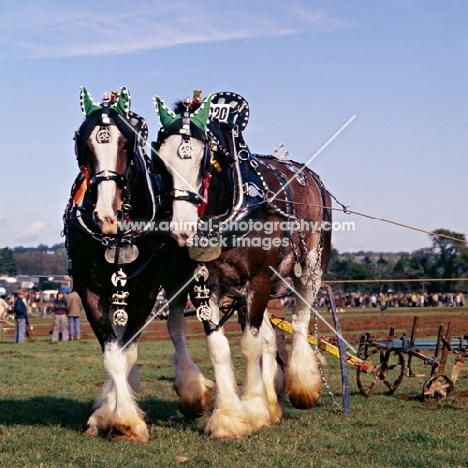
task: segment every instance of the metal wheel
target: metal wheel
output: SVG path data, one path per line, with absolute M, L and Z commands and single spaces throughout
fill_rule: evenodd
M 367 347 L 367 349 L 358 349 L 358 356 L 362 356 L 369 365 L 364 365 L 357 368 L 357 382 L 359 389 L 363 395 L 369 397 L 378 382 L 383 382 L 387 388 L 387 394 L 392 394 L 396 391 L 402 380 L 404 375 L 405 361 L 403 354 L 399 350 L 393 349 L 390 350 L 380 349 L 376 347 Z
M 435 399 L 440 400 L 444 399 L 453 391 L 454 387 L 454 383 L 448 376 L 444 375 L 434 375 L 425 381 L 422 392 L 422 399 L 423 401 L 431 399 Z

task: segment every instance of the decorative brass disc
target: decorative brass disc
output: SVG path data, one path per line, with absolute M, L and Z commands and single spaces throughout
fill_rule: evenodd
M 121 265 L 131 263 L 137 259 L 139 255 L 139 250 L 137 246 L 132 244 L 128 244 L 119 247 L 119 251 L 118 255 L 117 264 Z M 116 247 L 114 244 L 106 249 L 105 253 L 105 257 L 106 261 L 113 264 L 115 263 Z
M 221 254 L 222 250 L 220 246 L 211 246 L 207 247 L 189 247 L 189 254 L 190 258 L 196 261 L 202 262 L 206 262 L 217 259 Z

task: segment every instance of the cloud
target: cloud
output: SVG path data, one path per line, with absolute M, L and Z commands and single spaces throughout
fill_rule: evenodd
M 58 102 L 58 97 L 53 95 L 49 96 L 46 96 L 38 100 L 39 105 L 42 106 L 47 107 L 52 106 Z
M 33 241 L 38 240 L 43 237 L 46 232 L 47 226 L 43 221 L 37 221 L 32 223 L 21 232 L 18 236 L 19 240 L 26 241 Z
M 28 12 L 15 17 L 15 29 L 8 26 L 8 12 L 3 13 L 0 43 L 9 45 L 12 49 L 25 51 L 30 58 L 52 58 L 125 54 L 172 47 L 177 45 L 215 42 L 265 37 L 276 37 L 301 33 L 304 20 L 320 33 L 344 27 L 345 22 L 308 10 L 294 10 L 288 5 L 277 5 L 270 8 L 256 8 L 249 2 L 239 1 L 234 9 L 231 3 L 179 1 L 168 4 L 157 2 L 133 4 L 131 8 L 122 9 L 113 3 L 110 8 L 101 8 L 104 13 L 88 12 L 89 8 L 72 9 L 64 3 L 52 2 L 39 2 L 28 5 Z
M 351 27 L 353 24 L 347 21 L 331 17 L 322 13 L 315 12 L 310 10 L 300 9 L 294 9 L 293 12 L 300 18 L 305 21 L 315 29 L 316 31 L 324 33 L 346 28 Z

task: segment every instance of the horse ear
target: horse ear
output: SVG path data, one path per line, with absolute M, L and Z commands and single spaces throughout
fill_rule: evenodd
M 197 126 L 201 130 L 204 132 L 209 118 L 210 113 L 211 101 L 213 95 L 211 94 L 205 98 L 198 109 L 193 113 L 190 117 L 191 122 Z
M 83 114 L 87 117 L 88 116 L 95 111 L 102 108 L 101 107 L 100 105 L 94 103 L 86 88 L 82 87 L 80 87 L 80 100 L 81 110 Z
M 171 109 L 170 110 L 164 102 L 158 95 L 153 98 L 153 102 L 155 106 L 155 109 L 158 114 L 160 121 L 162 127 L 166 128 L 174 122 L 174 121 L 181 116 L 177 116 Z
M 123 86 L 125 87 L 121 87 L 121 89 L 119 97 L 117 103 L 112 105 L 111 107 L 121 114 L 126 117 L 128 117 L 130 109 L 131 97 L 127 87 Z

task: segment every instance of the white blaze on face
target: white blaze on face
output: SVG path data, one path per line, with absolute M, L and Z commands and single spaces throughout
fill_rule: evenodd
M 178 154 L 178 149 L 181 142 L 181 136 L 177 135 L 173 135 L 166 138 L 159 150 L 159 155 L 165 163 L 167 169 L 172 177 L 174 190 L 178 189 L 198 193 L 200 190 L 202 182 L 202 167 L 204 152 L 204 146 L 199 140 L 191 138 L 191 145 L 193 149 L 193 154 L 191 158 L 182 159 Z M 173 215 L 171 225 L 171 233 L 181 247 L 186 245 L 195 236 L 198 219 L 198 205 L 184 200 L 173 200 Z
M 121 209 L 121 199 L 117 196 L 119 190 L 115 181 L 110 180 L 98 182 L 96 195 L 97 199 L 95 209 L 93 213 L 94 218 L 101 228 L 103 234 L 117 234 L 117 227 L 118 215 Z M 98 143 L 96 136 L 101 128 L 95 127 L 89 139 L 92 145 L 92 149 L 94 153 L 95 171 L 96 174 L 102 171 L 107 170 L 120 173 L 117 169 L 118 157 L 118 146 L 120 133 L 116 126 L 112 125 L 107 127 L 110 133 L 110 141 L 107 143 Z

